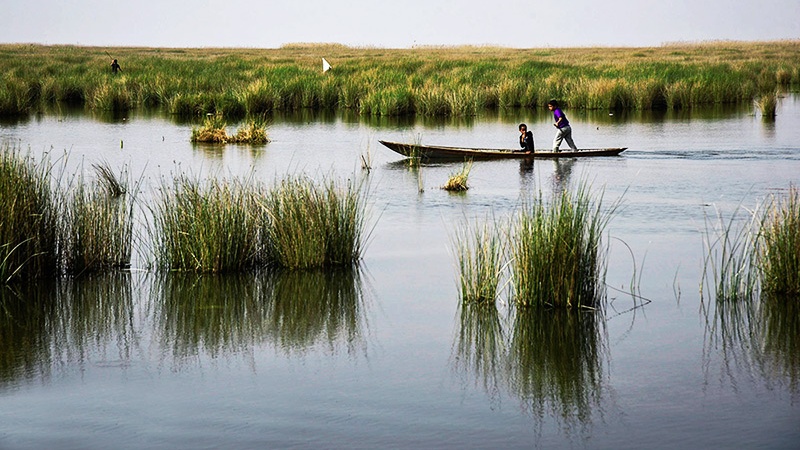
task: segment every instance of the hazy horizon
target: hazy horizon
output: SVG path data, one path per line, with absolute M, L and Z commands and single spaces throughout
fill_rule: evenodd
M 767 41 L 800 39 L 800 0 L 766 0 L 744 4 L 740 1 L 714 0 L 699 2 L 680 0 L 674 2 L 613 0 L 602 3 L 585 0 L 564 1 L 560 4 L 511 0 L 500 0 L 487 7 L 484 2 L 411 0 L 392 5 L 364 0 L 308 0 L 288 3 L 271 1 L 254 3 L 243 0 L 205 0 L 190 6 L 170 0 L 142 0 L 135 3 L 94 0 L 79 0 L 73 3 L 39 0 L 20 1 L 0 0 L 0 43 L 25 43 L 53 45 L 172 47 L 221 47 L 276 48 L 289 44 L 340 44 L 352 47 L 407 48 L 422 46 L 494 46 L 514 48 L 559 47 L 636 47 L 711 41 Z

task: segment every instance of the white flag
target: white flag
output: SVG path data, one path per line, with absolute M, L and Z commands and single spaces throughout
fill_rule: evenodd
M 331 69 L 331 66 L 325 58 L 322 58 L 322 65 L 323 73 L 324 73 Z

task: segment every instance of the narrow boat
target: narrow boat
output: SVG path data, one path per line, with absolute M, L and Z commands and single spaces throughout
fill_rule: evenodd
M 533 154 L 511 149 L 499 149 L 441 146 L 401 143 L 379 140 L 380 143 L 392 150 L 406 157 L 419 157 L 423 159 L 456 160 L 471 159 L 475 160 L 484 159 L 513 159 L 536 158 L 563 158 L 609 156 L 616 156 L 628 148 L 605 148 L 583 149 L 575 151 L 569 149 L 558 152 L 538 149 L 534 150 Z

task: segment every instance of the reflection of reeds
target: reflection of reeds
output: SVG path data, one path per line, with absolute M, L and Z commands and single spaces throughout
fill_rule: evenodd
M 343 270 L 332 272 L 310 271 L 270 272 L 254 274 L 208 275 L 170 274 L 160 278 L 156 290 L 162 309 L 156 320 L 161 332 L 161 344 L 173 352 L 172 356 L 179 361 L 204 351 L 213 357 L 230 352 L 252 351 L 253 347 L 262 343 L 270 343 L 287 352 L 304 352 L 318 345 L 334 351 L 343 345 L 349 353 L 362 344 L 364 320 L 362 283 L 358 270 Z
M 31 380 L 37 377 L 48 378 L 52 369 L 54 356 L 51 349 L 52 335 L 49 325 L 57 316 L 58 308 L 56 302 L 52 301 L 52 283 L 26 283 L 15 287 L 13 291 L 7 287 L 0 288 L 0 386 L 17 385 L 23 380 Z
M 59 260 L 58 243 L 62 228 L 59 218 L 62 205 L 59 193 L 52 188 L 50 179 L 51 167 L 46 157 L 39 163 L 32 160 L 30 156 L 23 156 L 18 149 L 5 144 L 0 149 L 0 241 L 0 283 L 6 283 L 16 278 L 21 279 L 40 278 L 57 274 L 59 270 Z
M 798 295 L 789 296 L 767 295 L 762 300 L 760 319 L 760 328 L 763 332 L 763 342 L 759 347 L 763 349 L 764 357 L 764 372 L 770 378 L 788 382 L 790 391 L 795 394 L 800 394 L 800 299 Z
M 567 191 L 557 194 L 550 205 L 546 205 L 540 196 L 531 204 L 525 206 L 515 219 L 513 241 L 510 245 L 512 257 L 513 282 L 517 303 L 523 305 L 548 305 L 561 308 L 580 307 L 601 308 L 602 290 L 604 283 L 604 262 L 601 244 L 601 235 L 614 209 L 607 212 L 601 211 L 601 201 L 593 202 L 586 187 L 580 187 L 573 194 Z
M 468 224 L 457 230 L 454 240 L 458 261 L 460 291 L 462 302 L 488 302 L 493 304 L 498 294 L 498 289 L 504 266 L 502 258 L 504 253 L 502 237 L 488 221 L 482 224 L 476 224 L 473 228 Z
M 267 306 L 264 302 L 266 287 L 261 277 L 252 274 L 210 275 L 198 275 L 173 273 L 160 276 L 155 281 L 155 304 L 161 307 L 155 319 L 162 347 L 177 361 L 194 356 L 203 349 L 212 356 L 249 349 L 267 333 Z
M 137 334 L 133 327 L 133 292 L 130 274 L 114 273 L 49 283 L 28 283 L 13 292 L 6 288 L 0 292 L 0 383 L 11 382 L 16 383 L 23 379 L 50 378 L 55 371 L 74 366 L 83 369 L 87 363 L 124 365 L 128 363 L 136 345 Z
M 333 271 L 278 272 L 273 279 L 270 302 L 268 302 L 270 331 L 277 346 L 288 352 L 303 352 L 317 345 L 322 345 L 326 350 L 335 351 L 341 345 L 349 354 L 363 345 L 364 321 L 364 296 L 360 271 L 356 268 L 346 268 Z
M 493 397 L 503 388 L 522 402 L 523 407 L 537 419 L 552 416 L 569 432 L 584 430 L 591 425 L 595 416 L 602 413 L 601 403 L 607 378 L 604 366 L 607 359 L 606 332 L 602 313 L 595 311 L 517 307 L 507 332 L 494 304 L 463 303 L 460 310 L 460 320 L 455 345 L 455 368 L 471 376 Z
M 590 425 L 594 409 L 599 408 L 605 377 L 603 363 L 605 356 L 605 331 L 601 315 L 591 311 L 550 310 L 517 307 L 514 323 L 510 335 L 510 347 L 508 364 L 510 389 L 539 417 L 549 413 L 562 419 L 569 430 L 576 425 Z
M 460 319 L 456 345 L 456 369 L 472 372 L 478 382 L 482 384 L 484 389 L 491 394 L 497 393 L 503 380 L 503 370 L 506 366 L 507 348 L 502 325 L 498 311 L 494 304 L 478 303 L 462 303 L 460 307 Z

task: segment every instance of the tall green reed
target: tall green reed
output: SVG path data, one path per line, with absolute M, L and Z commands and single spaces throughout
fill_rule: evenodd
M 342 186 L 331 180 L 318 184 L 305 177 L 286 177 L 260 203 L 262 209 L 269 218 L 265 228 L 265 233 L 269 246 L 270 260 L 281 267 L 301 269 L 331 266 L 345 266 L 356 264 L 361 258 L 365 237 L 366 201 L 364 187 L 353 180 Z
M 59 191 L 51 185 L 52 168 L 49 158 L 45 155 L 40 162 L 34 161 L 30 155 L 25 155 L 18 148 L 6 143 L 0 149 L 0 234 L 0 282 L 7 283 L 12 281 L 55 276 L 60 273 L 60 241 L 63 233 L 62 218 L 63 199 Z
M 497 297 L 505 265 L 503 258 L 505 254 L 503 236 L 498 233 L 498 224 L 486 220 L 481 224 L 465 224 L 456 231 L 453 244 L 457 253 L 458 267 L 458 278 L 462 303 L 494 303 Z
M 97 174 L 96 182 L 88 183 L 81 175 L 71 190 L 67 211 L 64 218 L 67 234 L 64 246 L 64 265 L 68 273 L 81 274 L 130 267 L 133 242 L 133 213 L 138 185 L 130 189 L 130 182 L 127 169 L 123 168 L 119 175 L 114 172 L 107 163 L 92 166 Z
M 758 252 L 758 263 L 761 275 L 761 286 L 764 291 L 771 294 L 794 296 L 800 295 L 800 189 L 791 186 L 785 199 L 773 199 L 760 225 L 760 230 Z
M 181 174 L 170 184 L 162 179 L 161 196 L 152 207 L 153 225 L 150 230 L 157 264 L 171 270 L 207 273 L 217 273 L 242 271 L 263 262 L 263 244 L 260 233 L 264 219 L 258 207 L 257 198 L 264 195 L 261 187 L 249 179 L 243 180 L 235 179 L 225 180 L 214 178 L 204 181 Z
M 585 184 L 572 192 L 565 190 L 555 195 L 550 204 L 546 204 L 540 194 L 538 198 L 523 206 L 513 225 L 513 242 L 509 244 L 512 258 L 513 283 L 517 304 L 525 306 L 547 306 L 559 308 L 603 308 L 605 269 L 605 252 L 600 238 L 618 203 L 604 212 L 602 206 L 602 195 L 597 200 L 591 197 Z

